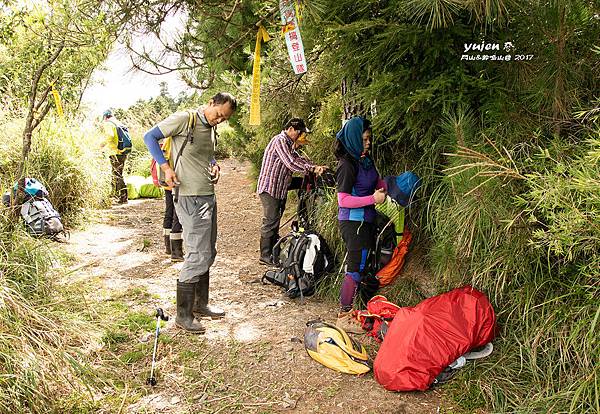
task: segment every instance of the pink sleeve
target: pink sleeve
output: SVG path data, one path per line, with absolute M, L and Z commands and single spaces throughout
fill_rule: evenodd
M 387 192 L 387 185 L 385 181 L 380 177 L 379 176 L 377 184 L 376 189 L 384 188 Z
M 359 197 L 357 196 L 352 196 L 351 194 L 339 192 L 338 195 L 338 206 L 346 208 L 358 208 L 366 206 L 375 204 L 375 200 L 373 195 Z

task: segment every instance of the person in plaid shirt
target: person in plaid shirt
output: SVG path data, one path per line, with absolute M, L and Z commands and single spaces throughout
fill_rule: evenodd
M 292 179 L 292 172 L 306 174 L 312 171 L 319 175 L 327 168 L 323 166 L 317 166 L 308 159 L 299 155 L 297 149 L 308 142 L 305 136 L 310 132 L 302 118 L 292 118 L 285 126 L 281 133 L 273 137 L 265 149 L 258 181 L 257 192 L 263 207 L 263 215 L 260 244 L 260 256 L 259 263 L 272 266 L 272 249 L 279 238 L 278 232 L 281 218 L 284 212 L 288 188 Z

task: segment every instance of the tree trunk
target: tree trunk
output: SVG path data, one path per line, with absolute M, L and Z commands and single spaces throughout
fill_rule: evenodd
M 366 116 L 364 108 L 356 99 L 355 92 L 359 81 L 355 78 L 349 82 L 344 78 L 342 82 L 341 88 L 344 114 L 344 120 L 347 120 L 355 116 Z
M 48 103 L 36 118 L 36 113 L 46 100 L 50 87 L 47 87 L 45 92 L 42 94 L 41 98 L 37 103 L 36 101 L 40 80 L 45 70 L 53 64 L 59 56 L 64 47 L 64 42 L 62 42 L 44 64 L 39 67 L 34 74 L 29 97 L 28 111 L 22 136 L 23 140 L 22 157 L 18 172 L 18 179 L 23 176 L 28 156 L 31 149 L 31 140 L 33 131 L 43 119 L 50 109 Z

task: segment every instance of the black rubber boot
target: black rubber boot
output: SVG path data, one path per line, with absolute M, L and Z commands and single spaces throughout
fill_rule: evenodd
M 195 298 L 193 312 L 201 316 L 207 316 L 213 318 L 219 318 L 224 317 L 225 311 L 219 307 L 213 306 L 208 305 L 209 293 L 209 272 L 207 272 L 200 276 L 200 280 L 195 284 L 196 288 L 195 293 Z
M 165 254 L 170 255 L 171 255 L 171 245 L 170 236 L 168 235 L 164 235 L 165 253 Z
M 172 239 L 170 240 L 171 254 L 171 262 L 179 262 L 184 261 L 183 248 L 183 240 L 179 239 L 174 240 Z
M 261 237 L 260 242 L 260 254 L 259 263 L 270 266 L 273 265 L 272 258 L 272 239 L 270 238 Z
M 177 305 L 177 310 L 176 325 L 181 328 L 191 333 L 200 334 L 205 332 L 205 330 L 200 323 L 195 320 L 192 311 L 194 303 L 195 289 L 196 283 L 182 283 L 178 281 L 177 284 L 177 293 L 176 297 Z

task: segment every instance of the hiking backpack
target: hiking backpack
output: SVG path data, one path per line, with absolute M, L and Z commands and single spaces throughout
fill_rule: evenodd
M 46 236 L 54 239 L 60 234 L 65 232 L 59 213 L 55 210 L 50 201 L 45 198 L 30 198 L 21 205 L 21 216 L 24 221 L 28 231 L 33 235 L 38 236 Z
M 364 346 L 354 339 L 349 336 L 344 330 L 320 320 L 308 321 L 304 336 L 304 343 L 306 351 L 311 358 L 327 367 L 339 372 L 357 375 L 365 374 L 370 371 L 369 357 Z
M 376 205 L 378 229 L 377 244 L 377 258 L 376 265 L 377 271 L 376 276 L 379 281 L 381 287 L 388 285 L 393 282 L 400 273 L 405 262 L 412 236 L 411 232 L 405 227 L 405 208 L 399 203 L 388 195 L 383 203 Z
M 362 328 L 366 331 L 366 335 L 374 338 L 379 343 L 384 342 L 391 325 L 398 313 L 403 314 L 408 308 L 404 309 L 388 300 L 385 296 L 377 295 L 369 300 L 365 310 L 354 310 L 352 316 L 361 323 Z M 493 343 L 489 342 L 482 347 L 469 348 L 469 352 L 461 355 L 443 369 L 433 380 L 431 386 L 443 384 L 449 380 L 469 361 L 489 356 L 493 350 Z M 399 347 L 394 348 L 396 353 L 392 355 L 392 362 L 403 357 L 406 346 L 413 347 L 407 353 L 422 361 L 427 361 L 424 365 L 431 364 L 432 358 L 423 357 L 423 354 L 430 354 L 435 345 L 430 346 L 427 344 L 430 340 L 424 330 L 416 330 L 417 336 L 411 336 L 412 339 L 403 344 L 403 348 Z M 457 337 L 454 332 L 451 339 L 447 334 L 451 330 L 444 330 L 442 335 L 433 328 L 429 335 L 435 336 L 435 342 L 446 342 L 444 347 L 438 348 L 437 355 L 448 351 L 450 342 L 456 343 Z M 397 384 L 410 383 L 409 378 L 417 378 L 418 374 L 413 373 L 415 366 L 405 366 L 396 375 L 395 380 Z M 437 325 L 443 317 L 436 318 L 427 311 L 423 313 L 427 318 L 417 318 L 419 322 L 413 322 L 424 324 L 425 329 L 428 323 Z M 390 369 L 390 361 L 378 365 L 378 371 L 384 372 Z M 450 292 L 449 295 L 453 295 L 457 302 L 465 302 L 460 294 Z M 462 317 L 454 320 L 453 326 L 464 325 Z M 452 309 L 452 314 L 456 317 L 457 309 Z M 469 315 L 469 310 L 464 314 Z M 429 371 L 429 366 L 424 369 Z M 484 311 L 479 314 L 485 315 Z M 404 334 L 411 331 L 406 330 Z
M 465 362 L 459 358 L 470 359 L 469 352 L 487 344 L 496 337 L 496 317 L 492 305 L 483 293 L 467 285 L 427 299 L 412 307 L 404 307 L 397 309 L 387 331 L 374 361 L 374 377 L 386 389 L 392 391 L 426 391 L 432 384 L 444 382 L 452 372 L 447 370 L 446 375 L 439 376 L 449 367 L 457 369 Z
M 300 230 L 295 223 L 292 232 L 279 240 L 273 248 L 273 262 L 278 264 L 279 268 L 267 270 L 262 278 L 263 284 L 271 283 L 283 288 L 288 297 L 293 298 L 309 296 L 313 295 L 318 281 L 323 274 L 332 270 L 333 266 L 333 257 L 329 248 L 323 238 L 315 232 Z
M 416 192 L 421 185 L 421 179 L 414 173 L 410 171 L 406 171 L 398 176 L 387 176 L 383 178 L 384 182 L 386 183 L 388 195 L 402 206 L 405 207 L 410 204 Z
M 109 121 L 114 125 L 116 130 L 118 139 L 117 148 L 119 152 L 119 155 L 126 154 L 130 153 L 132 148 L 132 141 L 128 131 L 127 127 L 119 123 L 119 124 L 113 121 Z
M 188 142 L 193 142 L 193 131 L 196 125 L 197 118 L 195 111 L 187 110 L 188 118 L 186 138 L 176 156 L 173 156 L 172 151 L 173 136 L 166 137 L 161 145 L 161 149 L 165 158 L 173 170 L 175 171 L 182 153 Z M 152 159 L 150 169 L 153 182 L 155 186 L 169 190 L 171 189 L 166 183 L 164 173 L 154 158 Z M 212 133 L 216 134 L 216 128 L 212 127 Z
M 21 216 L 29 233 L 35 236 L 45 236 L 56 240 L 60 234 L 66 234 L 66 233 L 59 214 L 47 198 L 49 194 L 45 187 L 37 180 L 33 178 L 25 178 L 14 184 L 13 191 L 13 198 L 16 200 L 22 200 L 20 211 Z

